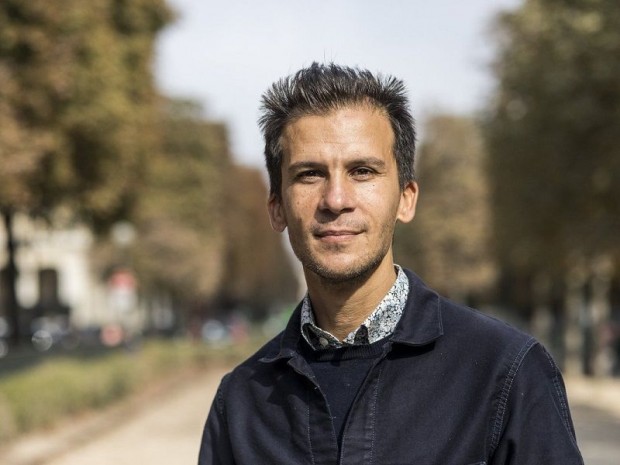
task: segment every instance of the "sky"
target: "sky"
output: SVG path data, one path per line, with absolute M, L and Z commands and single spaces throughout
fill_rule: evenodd
M 522 0 L 221 0 L 167 0 L 178 16 L 176 21 L 164 31 L 158 41 L 155 71 L 158 86 L 163 93 L 172 97 L 190 98 L 203 104 L 206 118 L 224 121 L 228 126 L 232 152 L 238 162 L 262 167 L 263 142 L 257 124 L 261 94 L 275 81 L 315 61 L 357 66 L 403 79 L 407 86 L 415 117 L 420 121 L 431 112 L 472 113 L 482 108 L 492 89 L 493 79 L 489 67 L 494 51 L 492 20 L 498 11 L 514 9 Z

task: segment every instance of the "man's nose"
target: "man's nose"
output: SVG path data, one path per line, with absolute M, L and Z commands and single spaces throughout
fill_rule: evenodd
M 351 183 L 341 177 L 329 177 L 325 182 L 320 205 L 320 208 L 338 214 L 354 208 L 354 202 L 355 196 L 352 188 Z

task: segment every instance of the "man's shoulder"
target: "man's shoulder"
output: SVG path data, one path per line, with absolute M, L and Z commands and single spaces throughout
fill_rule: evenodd
M 423 337 L 419 334 L 435 335 L 446 344 L 454 343 L 461 345 L 469 341 L 481 348 L 502 348 L 511 343 L 520 344 L 526 344 L 532 337 L 525 332 L 495 316 L 451 300 L 441 295 L 427 285 L 413 272 L 406 270 L 410 281 L 411 289 L 403 324 L 405 337 L 400 339 L 408 339 L 415 342 L 427 340 L 433 340 L 438 338 Z
M 473 353 L 485 354 L 489 357 L 493 358 L 497 357 L 502 358 L 506 357 L 513 360 L 522 358 L 538 341 L 529 333 L 491 314 L 453 302 L 448 299 L 441 298 L 442 321 L 445 341 L 456 347 L 466 348 Z
M 277 356 L 281 351 L 282 344 L 282 340 L 284 336 L 285 331 L 283 330 L 269 340 L 260 348 L 239 366 L 253 365 L 257 363 L 262 363 L 261 360 L 266 359 L 270 359 Z
M 250 377 L 258 371 L 268 368 L 271 363 L 267 363 L 278 357 L 281 351 L 282 338 L 283 338 L 285 332 L 281 332 L 268 341 L 260 348 L 245 360 L 234 367 L 232 371 L 226 376 L 228 383 L 230 379 L 237 379 L 241 378 L 246 379 Z
M 492 313 L 458 303 L 444 297 L 440 297 L 444 328 L 458 330 L 458 329 L 465 330 L 467 334 L 485 336 L 491 336 L 496 335 L 502 338 L 528 339 L 532 337 L 522 329 Z

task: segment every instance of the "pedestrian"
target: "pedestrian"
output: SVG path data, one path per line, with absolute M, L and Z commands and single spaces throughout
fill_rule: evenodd
M 576 441 L 562 377 L 552 358 L 535 339 L 495 319 L 445 299 L 424 284 L 417 275 L 393 263 L 392 242 L 395 223 L 412 221 L 419 192 L 414 175 L 415 130 L 403 82 L 395 78 L 345 66 L 315 63 L 277 82 L 263 96 L 260 124 L 265 140 L 266 162 L 270 180 L 269 217 L 274 230 L 287 233 L 293 250 L 302 265 L 308 290 L 282 333 L 223 378 L 206 421 L 198 464 L 313 464 L 378 464 L 453 465 L 462 464 L 570 465 L 583 463 Z

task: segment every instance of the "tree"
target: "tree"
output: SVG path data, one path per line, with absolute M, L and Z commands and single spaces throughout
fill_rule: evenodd
M 258 319 L 265 317 L 274 306 L 288 304 L 298 298 L 298 278 L 291 265 L 292 255 L 285 250 L 282 237 L 274 232 L 269 224 L 266 205 L 268 194 L 265 182 L 258 170 L 243 166 L 236 166 L 226 173 L 228 181 L 226 203 L 228 207 L 224 215 L 226 226 L 226 266 L 219 301 L 223 308 L 246 307 L 251 313 L 251 317 Z
M 212 301 L 220 288 L 224 271 L 226 232 L 223 217 L 228 206 L 224 201 L 228 187 L 227 176 L 233 168 L 229 151 L 226 128 L 223 124 L 203 120 L 199 106 L 189 101 L 165 100 L 158 127 L 163 139 L 161 149 L 150 156 L 133 219 L 140 239 L 134 249 L 134 264 L 146 293 L 163 290 L 173 296 L 180 317 Z
M 416 216 L 413 222 L 398 228 L 395 241 L 395 254 L 399 262 L 415 269 L 431 284 L 442 292 L 459 300 L 487 298 L 494 282 L 495 270 L 490 246 L 490 212 L 487 180 L 485 174 L 485 155 L 482 138 L 476 121 L 469 117 L 437 114 L 430 117 L 425 121 L 422 144 L 419 151 L 417 167 L 420 189 L 420 198 Z
M 138 274 L 144 296 L 164 293 L 172 297 L 178 320 L 199 321 L 211 317 L 225 317 L 231 310 L 242 309 L 252 318 L 260 319 L 274 305 L 296 298 L 297 283 L 288 258 L 279 237 L 270 229 L 266 211 L 267 190 L 263 179 L 257 170 L 235 164 L 230 154 L 226 125 L 206 120 L 199 105 L 191 101 L 164 100 L 159 129 L 163 142 L 160 151 L 153 153 L 149 161 L 133 218 L 139 239 L 133 248 L 132 263 Z M 105 257 L 115 256 L 106 248 Z M 120 262 L 117 258 L 108 265 Z
M 62 6 L 43 0 L 5 0 L 0 5 L 0 133 L 0 155 L 3 167 L 0 171 L 0 207 L 7 232 L 8 273 L 10 301 L 9 310 L 14 342 L 20 337 L 15 289 L 14 243 L 11 227 L 13 215 L 17 212 L 50 218 L 58 205 L 66 205 L 80 218 L 99 228 L 126 214 L 135 188 L 142 157 L 151 152 L 149 130 L 155 91 L 150 67 L 156 35 L 172 17 L 163 0 L 94 0 L 89 2 L 66 0 Z
M 568 281 L 566 276 L 577 271 L 590 277 L 608 267 L 600 266 L 601 261 L 617 261 L 620 255 L 616 232 L 620 229 L 620 187 L 613 180 L 620 176 L 620 133 L 616 130 L 620 114 L 620 28 L 620 4 L 613 0 L 527 0 L 521 8 L 501 16 L 496 23 L 500 49 L 494 66 L 498 86 L 486 117 L 486 137 L 488 144 L 497 252 L 507 282 L 525 282 L 525 293 L 534 294 L 531 284 L 545 282 L 547 298 L 557 319 L 564 316 L 562 293 Z
M 589 258 L 618 250 L 617 233 L 620 216 L 620 186 L 612 181 L 620 172 L 620 135 L 616 128 L 620 110 L 620 31 L 617 26 L 620 15 L 620 4 L 612 0 L 555 1 L 529 0 L 516 12 L 502 16 L 497 25 L 502 44 L 495 68 L 499 86 L 489 115 L 488 134 L 495 185 L 494 192 L 515 206 L 527 206 L 527 216 L 519 209 L 502 208 L 504 216 L 512 214 L 503 230 L 528 228 L 538 234 L 526 234 L 527 240 L 542 239 L 531 246 L 534 250 L 530 258 L 537 256 L 544 262 L 564 261 L 572 250 Z

